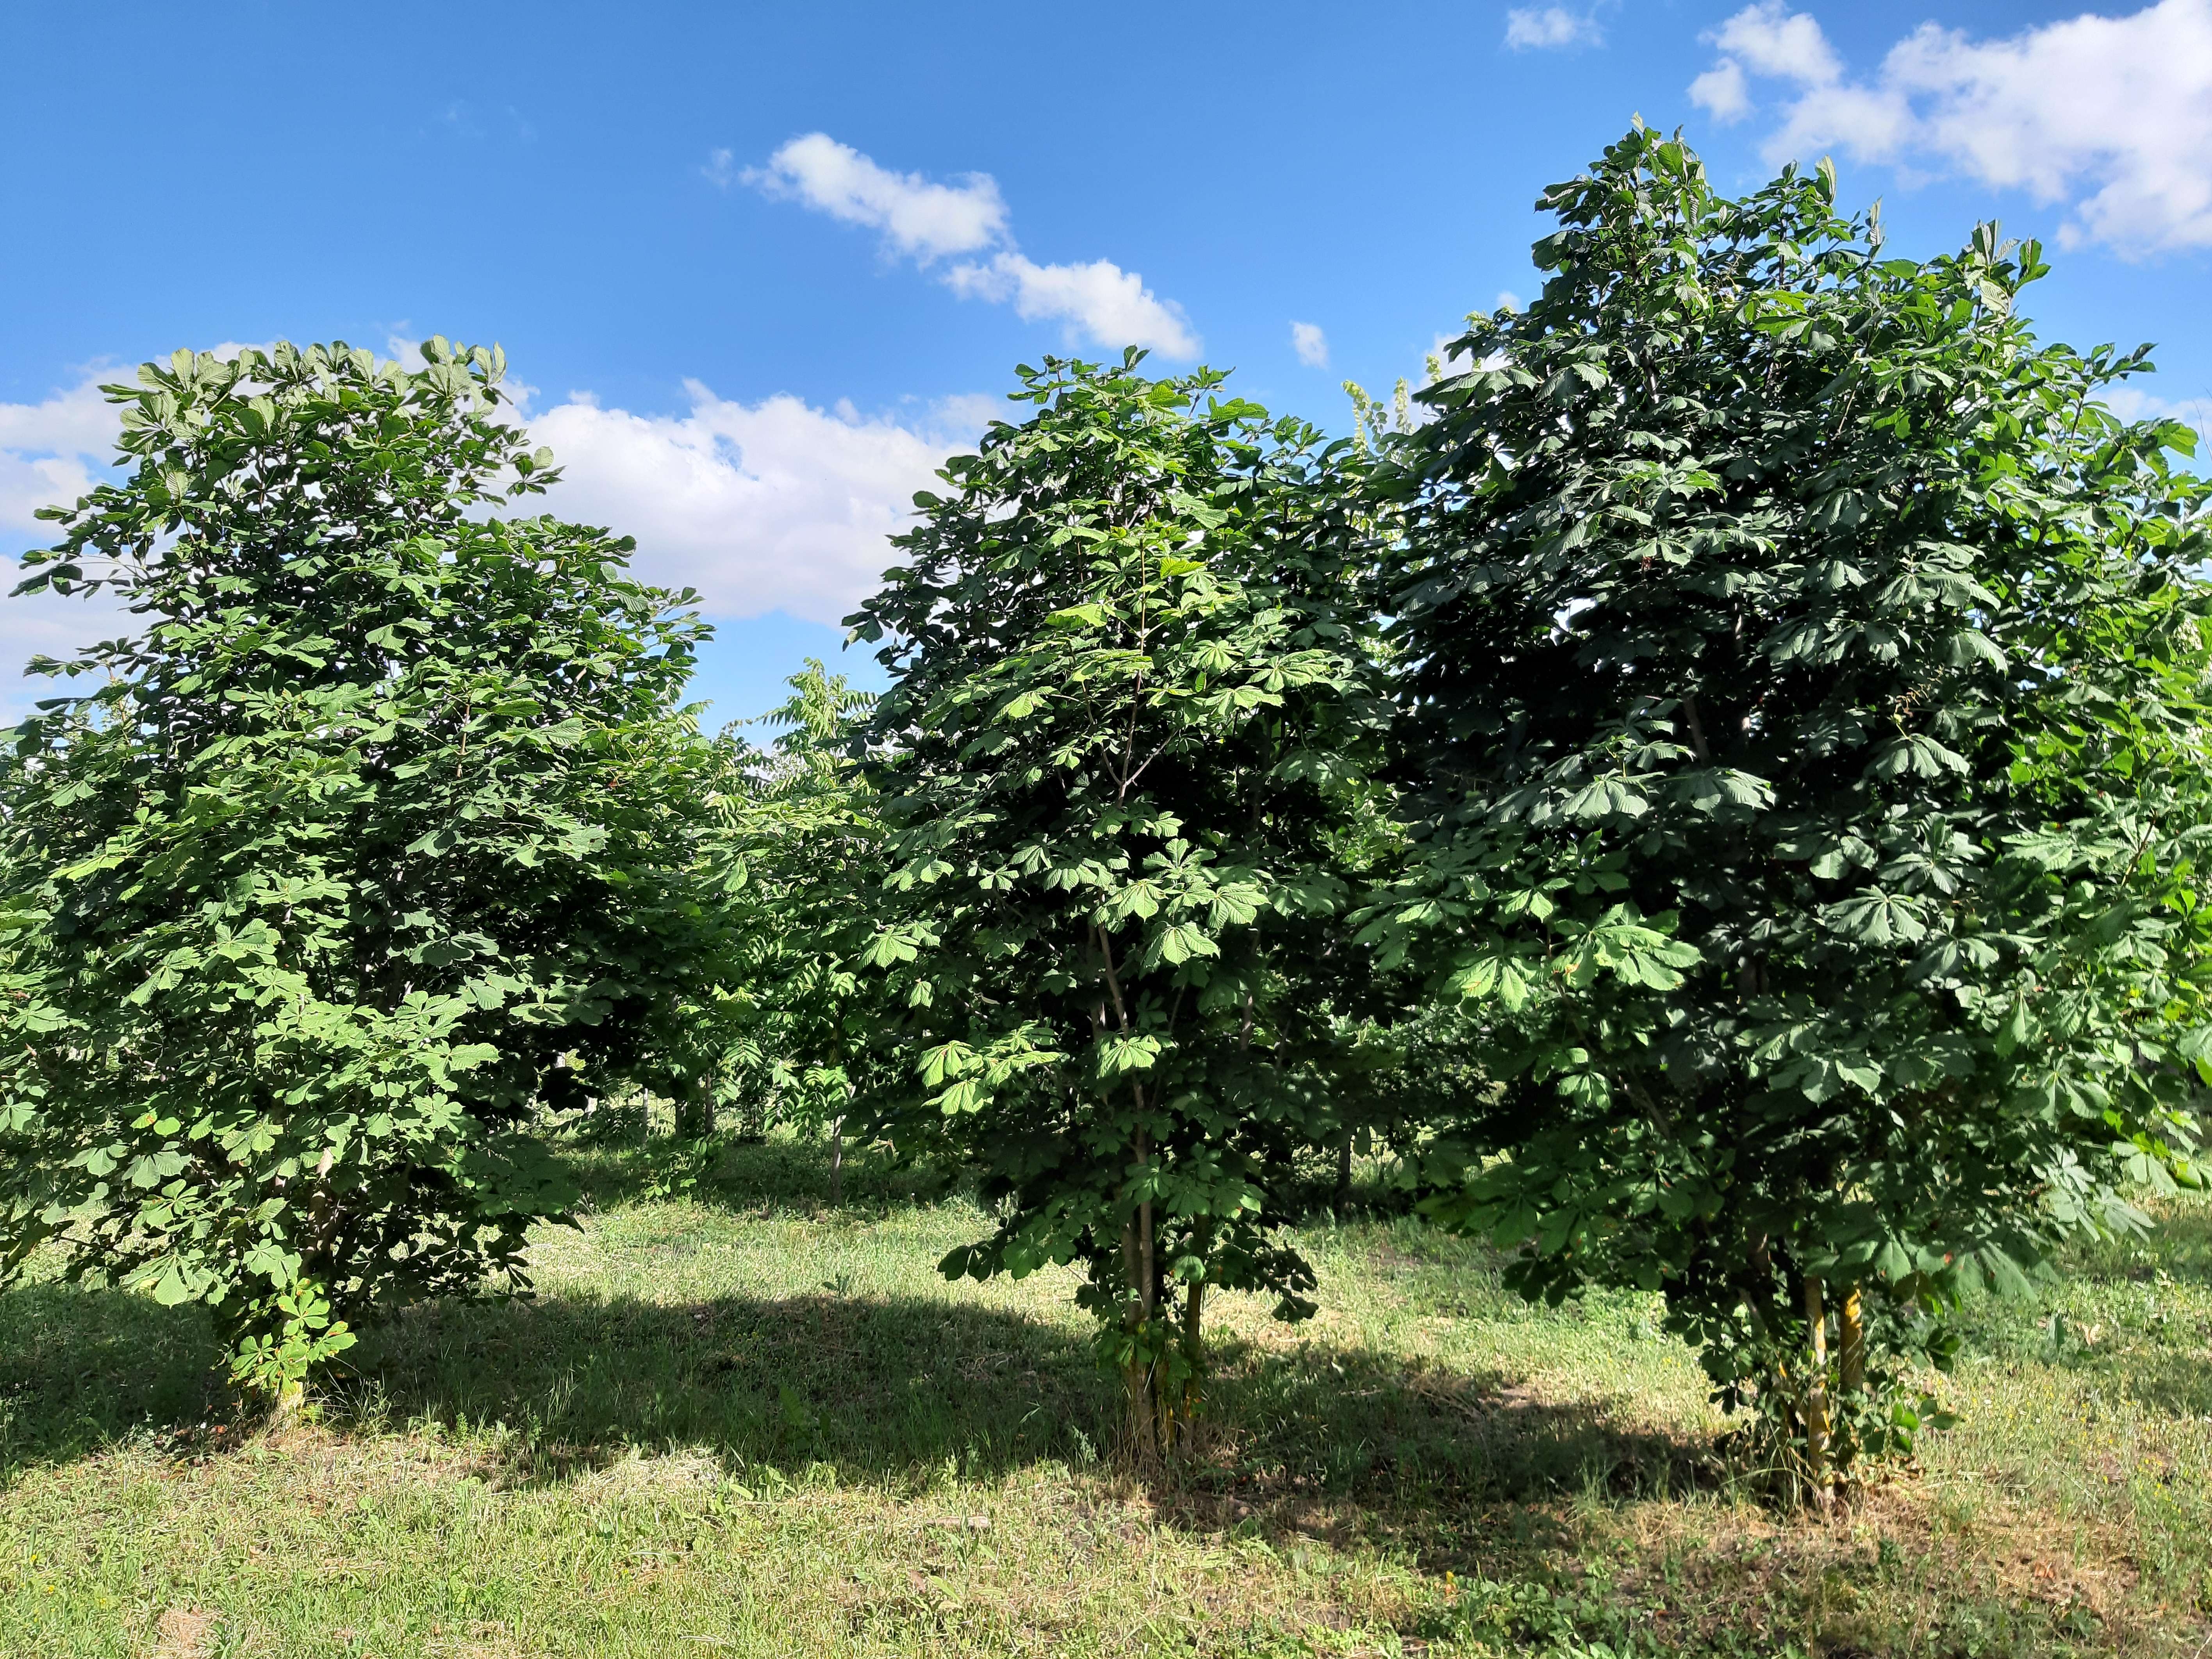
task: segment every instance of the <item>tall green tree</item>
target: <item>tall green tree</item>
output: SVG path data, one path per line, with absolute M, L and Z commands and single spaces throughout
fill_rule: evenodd
M 1326 1066 L 1344 1050 L 1322 983 L 1345 955 L 1346 860 L 1364 845 L 1375 812 L 1364 769 L 1381 714 L 1346 511 L 1348 447 L 1218 393 L 1219 374 L 1148 380 L 1134 351 L 1114 366 L 1056 361 L 1021 372 L 1026 422 L 994 423 L 976 454 L 951 461 L 917 529 L 895 540 L 906 561 L 852 621 L 895 674 L 874 720 L 888 874 L 884 915 L 867 960 L 890 976 L 898 1041 L 916 1060 L 924 1097 L 891 1126 L 908 1145 L 947 1142 L 981 1164 L 1001 1219 L 993 1236 L 945 1259 L 948 1274 L 1023 1274 L 1049 1263 L 1081 1262 L 1106 1361 L 1126 1379 L 1130 1451 L 1142 1460 L 1170 1448 L 1198 1397 L 1205 1297 L 1220 1286 L 1271 1291 L 1287 1317 L 1310 1311 L 1311 1271 L 1279 1238 L 1283 1182 L 1325 1115 Z
M 1406 878 L 1370 918 L 1370 939 L 1417 962 L 1479 1018 L 1491 1086 L 1463 1116 L 1435 1210 L 1515 1249 L 1514 1283 L 1553 1299 L 1594 1282 L 1663 1290 L 1672 1328 L 1698 1345 L 1726 1405 L 1757 1404 L 1820 1492 L 1838 1463 L 1910 1433 L 1916 1412 L 1889 1392 L 1891 1357 L 1943 1346 L 1936 1314 L 1975 1282 L 2018 1287 L 2064 1234 L 2141 1225 L 2125 1183 L 2193 1178 L 2194 1096 L 2205 1049 L 2204 487 L 2169 468 L 2185 428 L 2122 422 L 2098 398 L 2147 357 L 2037 343 L 2016 307 L 2041 258 L 1985 227 L 1954 257 L 1892 258 L 1873 217 L 1841 217 L 1828 167 L 1727 200 L 1682 144 L 1638 128 L 1540 204 L 1559 225 L 1534 250 L 1546 287 L 1528 311 L 1478 317 L 1454 349 L 1458 371 L 1421 396 L 1432 417 L 1393 451 L 1390 604 L 1404 658 L 1400 753 L 1420 837 Z
M 702 627 L 674 596 L 626 575 L 629 544 L 599 531 L 496 512 L 557 477 L 504 404 L 501 353 L 430 340 L 415 372 L 341 344 L 173 358 L 116 387 L 131 476 L 50 514 L 64 538 L 29 563 L 23 590 L 116 595 L 138 631 L 34 670 L 94 685 L 40 703 L 0 760 L 0 1268 L 14 1271 L 42 1243 L 66 1250 L 70 1270 L 210 1306 L 231 1340 L 239 1377 L 283 1399 L 373 1304 L 523 1278 L 524 1231 L 572 1198 L 532 1128 L 617 1078 L 658 1079 L 714 925 L 692 883 L 708 754 L 678 704 Z

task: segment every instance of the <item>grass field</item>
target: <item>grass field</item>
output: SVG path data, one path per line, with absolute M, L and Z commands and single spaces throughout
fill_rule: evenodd
M 1398 1218 L 1313 1225 L 1302 1241 L 1321 1271 L 1322 1315 L 1296 1329 L 1225 1297 L 1207 1455 L 1173 1486 L 1140 1490 L 1100 1456 L 1113 1412 L 1062 1279 L 947 1285 L 933 1263 L 983 1224 L 964 1200 L 922 1194 L 863 1164 L 848 1171 L 849 1205 L 830 1211 L 812 1149 L 785 1145 L 738 1151 L 693 1198 L 643 1202 L 619 1159 L 585 1156 L 594 1202 L 580 1231 L 549 1229 L 536 1246 L 537 1303 L 417 1308 L 366 1336 L 316 1420 L 270 1431 L 239 1418 L 216 1383 L 205 1325 L 137 1297 L 32 1283 L 0 1297 L 0 1653 L 13 1656 L 890 1654 L 2212 1655 L 2212 1207 L 2177 1207 L 2151 1245 L 2090 1254 L 2039 1305 L 1977 1307 L 1949 1395 L 1963 1421 L 1851 1515 L 1825 1524 L 1764 1510 L 1735 1480 L 1697 1370 L 1635 1297 L 1537 1311 L 1502 1293 L 1486 1255 Z

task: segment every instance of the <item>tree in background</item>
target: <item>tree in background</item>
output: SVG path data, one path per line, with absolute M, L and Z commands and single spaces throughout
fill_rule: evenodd
M 731 883 L 731 933 L 737 944 L 719 994 L 724 1075 L 729 1091 L 764 1123 L 772 1116 L 830 1133 L 831 1203 L 840 1202 L 846 1123 L 856 1091 L 896 1066 L 874 1041 L 882 1026 L 879 976 L 861 973 L 858 961 L 872 939 L 872 894 L 882 879 L 882 830 L 860 763 L 864 730 L 876 701 L 809 658 L 805 670 L 787 680 L 793 695 L 763 721 L 780 732 L 765 755 L 726 733 L 731 814 L 721 845 L 738 879 Z
M 2018 1287 L 2064 1234 L 2140 1225 L 2118 1184 L 2192 1178 L 2191 1065 L 2205 1072 L 2205 844 L 2203 486 L 2168 469 L 2184 428 L 2120 422 L 2097 396 L 2146 356 L 2038 345 L 2014 308 L 2040 258 L 1984 227 L 1960 255 L 1921 263 L 1887 256 L 1876 220 L 1839 218 L 1829 168 L 1723 200 L 1683 145 L 1639 128 L 1540 203 L 1560 225 L 1534 252 L 1549 280 L 1527 313 L 1480 316 L 1454 349 L 1460 371 L 1421 395 L 1434 419 L 1395 444 L 1390 503 L 1403 516 L 1389 592 L 1404 661 L 1399 755 L 1419 827 L 1416 858 L 1367 931 L 1393 955 L 1425 962 L 1478 1018 L 1492 1087 L 1466 1115 L 1434 1212 L 1517 1249 L 1512 1281 L 1552 1300 L 1592 1283 L 1658 1288 L 1730 1407 L 1755 1402 L 1816 1494 L 1860 1451 L 1899 1443 L 1917 1423 L 1886 1362 L 1944 1344 L 1935 1315 L 1975 1282 Z
M 49 515 L 66 530 L 59 547 L 33 556 L 24 589 L 116 593 L 144 629 L 41 670 L 96 681 L 89 696 L 50 699 L 15 732 L 0 776 L 6 848 L 0 856 L 0 1266 L 12 1271 L 46 1242 L 68 1251 L 70 1272 L 146 1287 L 161 1302 L 207 1304 L 232 1342 L 236 1376 L 283 1401 L 311 1366 L 352 1341 L 346 1321 L 389 1297 L 471 1289 L 493 1273 L 520 1285 L 525 1229 L 568 1205 L 571 1190 L 529 1131 L 611 1078 L 657 1076 L 715 925 L 692 882 L 709 756 L 678 705 L 702 627 L 672 596 L 623 574 L 631 544 L 590 529 L 489 512 L 556 477 L 503 408 L 501 354 L 431 340 L 416 372 L 341 345 L 174 358 L 115 388 L 133 474 Z
M 1281 1186 L 1327 1109 L 1329 1068 L 1345 1048 L 1327 986 L 1345 970 L 1346 866 L 1368 846 L 1376 811 L 1363 769 L 1380 714 L 1346 512 L 1347 447 L 1218 392 L 1219 374 L 1149 380 L 1133 352 L 1109 368 L 1054 360 L 1021 372 L 1027 422 L 994 423 L 977 453 L 951 461 L 884 589 L 851 621 L 895 673 L 874 720 L 888 874 L 884 918 L 866 960 L 886 973 L 897 1021 L 885 1036 L 915 1059 L 925 1095 L 890 1124 L 906 1146 L 947 1143 L 981 1163 L 1001 1221 L 992 1237 L 947 1257 L 947 1274 L 1024 1274 L 1048 1263 L 1082 1262 L 1106 1360 L 1126 1379 L 1129 1451 L 1143 1462 L 1171 1447 L 1198 1398 L 1205 1296 L 1218 1286 L 1271 1291 L 1286 1317 L 1310 1312 L 1310 1269 L 1279 1240 Z

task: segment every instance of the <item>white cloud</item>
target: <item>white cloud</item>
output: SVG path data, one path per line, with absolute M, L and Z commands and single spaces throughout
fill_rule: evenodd
M 532 435 L 552 447 L 565 477 L 547 496 L 547 507 L 562 518 L 605 525 L 638 539 L 637 572 L 656 584 L 697 588 L 708 615 L 740 618 L 780 609 L 810 621 L 838 623 L 895 560 L 884 540 L 913 521 L 913 493 L 928 487 L 947 453 L 971 441 L 998 404 L 985 397 L 949 399 L 913 422 L 860 416 L 848 403 L 827 410 L 782 394 L 750 404 L 720 398 L 696 381 L 686 383 L 692 407 L 685 416 L 649 416 L 603 408 L 579 395 L 530 419 Z
M 1808 14 L 1790 14 L 1784 0 L 1761 0 L 1729 17 L 1706 38 L 1724 54 L 1762 75 L 1790 78 L 1808 85 L 1826 85 L 1840 78 L 1842 67 L 1817 21 Z
M 100 369 L 36 404 L 0 404 L 0 537 L 18 549 L 48 544 L 55 539 L 56 526 L 33 517 L 40 507 L 70 504 L 98 483 L 119 428 L 119 409 L 106 403 L 98 388 L 101 380 L 118 378 L 112 370 Z M 90 689 L 84 684 L 22 678 L 20 669 L 35 653 L 66 659 L 95 639 L 124 631 L 127 616 L 112 600 L 40 595 L 16 599 L 10 593 L 21 572 L 16 558 L 0 556 L 0 722 L 22 718 L 40 697 Z
M 2196 428 L 2201 438 L 2212 439 L 2212 396 L 2172 400 L 2125 384 L 2108 389 L 2102 398 L 2122 419 L 2132 422 L 2156 419 L 2179 420 Z M 2206 459 L 2205 446 L 2200 441 L 2198 459 Z
M 1136 274 L 1103 259 L 1085 264 L 1037 264 L 1015 251 L 1000 252 L 988 264 L 963 264 L 946 272 L 945 282 L 962 296 L 1012 302 L 1024 320 L 1060 319 L 1085 333 L 1098 344 L 1114 347 L 1134 344 L 1182 358 L 1197 355 L 1200 344 L 1180 307 L 1158 299 Z
M 909 416 L 865 417 L 846 403 L 828 410 L 783 395 L 747 405 L 690 382 L 690 410 L 682 416 L 653 416 L 602 408 L 585 395 L 527 416 L 533 437 L 554 448 L 565 476 L 544 504 L 562 518 L 604 525 L 638 538 L 637 573 L 657 584 L 698 588 L 707 615 L 738 618 L 776 610 L 834 625 L 873 588 L 894 556 L 884 538 L 913 522 L 912 495 L 930 486 L 946 454 L 971 442 L 1002 403 L 984 396 L 947 399 Z M 30 517 L 36 507 L 73 500 L 94 485 L 119 423 L 96 389 L 104 371 L 39 404 L 0 404 L 0 532 L 16 548 L 46 544 L 53 528 Z M 66 659 L 91 641 L 130 630 L 133 619 L 106 599 L 4 598 L 19 574 L 15 559 L 0 555 L 0 723 L 23 716 L 38 697 L 90 689 L 83 683 L 19 678 L 20 666 L 36 653 Z
M 1291 325 L 1291 337 L 1295 354 L 1302 363 L 1313 368 L 1324 368 L 1328 365 L 1329 348 L 1324 331 L 1317 325 L 1307 322 L 1293 321 Z
M 1735 15 L 1711 38 L 1724 56 L 1693 87 L 1693 97 L 1723 119 L 1750 107 L 1743 70 L 1790 82 L 1793 88 L 1765 146 L 1770 161 L 1808 158 L 1832 147 L 1864 160 L 1931 167 L 2072 210 L 2059 232 L 2063 242 L 2101 241 L 2126 256 L 2212 245 L 2212 0 L 2165 0 L 2118 18 L 2087 14 L 1985 41 L 1927 23 L 1893 46 L 1871 80 L 1849 81 L 1814 17 L 1768 0 Z
M 774 153 L 766 166 L 738 175 L 768 194 L 883 233 L 886 252 L 910 257 L 925 268 L 947 255 L 989 253 L 944 269 L 939 279 L 960 295 L 1011 304 L 1024 320 L 1054 319 L 1103 347 L 1139 345 L 1182 358 L 1197 355 L 1200 343 L 1181 307 L 1157 296 L 1137 274 L 1105 259 L 1074 264 L 1039 264 L 1020 252 L 1012 235 L 1008 211 L 994 178 L 983 173 L 965 173 L 953 185 L 886 169 L 858 150 L 817 132 L 791 140 Z M 707 172 L 726 171 L 727 151 L 715 151 Z
M 0 404 L 0 449 L 34 454 L 106 455 L 120 428 L 120 409 L 107 403 L 99 390 L 100 383 L 117 378 L 112 371 L 103 369 L 87 375 L 74 386 L 56 392 L 37 404 Z
M 969 173 L 955 185 L 930 183 L 921 175 L 889 171 L 854 149 L 817 131 L 792 139 L 774 153 L 764 167 L 747 170 L 744 179 L 773 197 L 793 200 L 842 222 L 879 229 L 895 250 L 926 262 L 944 255 L 971 252 L 999 244 L 1007 234 L 1007 210 L 994 180 L 988 174 Z
M 52 528 L 33 517 L 39 507 L 71 502 L 91 489 L 94 481 L 86 459 L 79 454 L 26 454 L 11 448 L 0 448 L 0 526 L 11 532 L 27 532 L 33 539 L 42 538 Z M 1 417 L 21 405 L 0 405 Z
M 1603 36 L 1593 16 L 1558 5 L 1518 8 L 1508 11 L 1504 45 L 1514 50 L 1542 49 L 1602 44 Z
M 1723 123 L 1732 123 L 1750 112 L 1751 104 L 1747 81 L 1741 66 L 1735 60 L 1723 58 L 1692 82 L 1687 91 L 1692 102 L 1706 110 Z

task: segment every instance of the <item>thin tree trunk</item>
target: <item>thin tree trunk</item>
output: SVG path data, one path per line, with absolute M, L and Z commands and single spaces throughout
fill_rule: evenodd
M 1155 1470 L 1164 1443 L 1161 1401 L 1158 1397 L 1156 1371 L 1149 1351 L 1154 1334 L 1159 1285 L 1157 1280 L 1152 1205 L 1148 1189 L 1123 1227 L 1124 1273 L 1132 1295 L 1125 1318 L 1133 1349 L 1125 1373 L 1128 1449 L 1133 1463 L 1142 1472 Z M 1135 1179 L 1142 1180 L 1150 1155 L 1149 1136 L 1140 1121 L 1133 1143 Z M 1140 1114 L 1144 1109 L 1142 1089 L 1132 1085 L 1132 1096 Z
M 831 1147 L 830 1170 L 830 1202 L 833 1208 L 842 1206 L 842 1129 L 845 1117 L 841 1114 L 831 1124 Z
M 1340 1217 L 1348 1208 L 1352 1186 L 1353 1154 L 1351 1139 L 1349 1134 L 1338 1150 L 1337 1169 L 1333 1207 Z
M 279 1428 L 290 1426 L 300 1416 L 305 1402 L 304 1383 L 296 1378 L 283 1382 L 270 1397 L 268 1425 Z
M 1860 1288 L 1855 1285 L 1848 1291 L 1839 1310 L 1838 1326 L 1840 1352 L 1840 1392 L 1848 1397 L 1863 1393 L 1866 1348 Z
M 1846 1413 L 1856 1414 L 1865 1385 L 1866 1340 L 1860 1286 L 1851 1285 L 1847 1291 L 1838 1310 L 1839 1389 Z
M 1810 1334 L 1808 1367 L 1804 1392 L 1804 1420 L 1808 1475 L 1814 1503 L 1825 1510 L 1829 1500 L 1827 1364 L 1826 1321 L 1820 1279 L 1808 1274 L 1804 1283 L 1805 1312 Z
M 1152 1201 L 1148 1196 L 1140 1205 L 1139 1213 L 1139 1243 L 1142 1292 L 1142 1317 L 1148 1326 L 1157 1316 L 1160 1287 L 1156 1255 Z
M 711 1078 L 702 1076 L 692 1080 L 679 1095 L 675 1104 L 675 1129 L 678 1139 L 698 1139 L 713 1133 L 714 1109 Z
M 1126 1304 L 1125 1327 L 1132 1345 L 1131 1356 L 1124 1369 L 1126 1452 L 1132 1464 L 1141 1472 L 1152 1469 L 1157 1460 L 1158 1437 L 1151 1367 L 1144 1357 L 1146 1313 L 1144 1297 L 1149 1280 L 1144 1276 L 1137 1219 L 1133 1216 L 1124 1224 L 1122 1245 L 1125 1279 L 1133 1294 Z
M 1187 1289 L 1182 1338 L 1184 1361 L 1188 1370 L 1179 1413 L 1180 1420 L 1186 1426 L 1194 1420 L 1202 1401 L 1206 1356 L 1202 1330 L 1206 1285 L 1202 1279 L 1191 1283 Z

